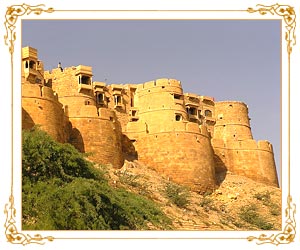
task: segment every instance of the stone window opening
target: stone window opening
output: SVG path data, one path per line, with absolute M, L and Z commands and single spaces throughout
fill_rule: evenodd
M 182 95 L 176 94 L 174 94 L 174 99 L 182 100 L 180 99 L 182 99 Z
M 189 108 L 188 109 L 188 114 L 192 115 L 196 115 L 196 108 L 192 107 L 191 107 Z
M 130 120 L 133 122 L 137 122 L 139 119 L 138 117 L 132 117 Z
M 182 121 L 182 115 L 180 114 L 175 114 L 175 121 Z
M 25 65 L 26 70 L 29 66 L 28 61 L 26 61 L 25 64 Z
M 97 97 L 96 95 L 97 100 L 96 98 L 98 104 L 102 104 L 104 101 L 104 94 L 102 93 L 97 93 Z
M 130 106 L 133 107 L 134 107 L 134 97 L 131 97 L 130 102 Z
M 122 103 L 122 99 L 120 95 L 114 95 L 114 102 L 115 106 L 121 105 Z
M 136 110 L 132 110 L 131 114 L 132 116 L 136 116 L 137 115 L 137 111 Z
M 80 79 L 81 80 L 80 83 L 83 84 L 90 85 L 91 83 L 91 78 L 87 76 L 81 76 Z
M 205 116 L 210 117 L 212 117 L 212 111 L 210 110 L 205 110 Z
M 234 106 L 231 104 L 228 106 L 231 108 Z
M 90 101 L 89 100 L 85 100 L 85 105 L 90 105 Z
M 30 61 L 29 63 L 29 67 L 32 69 L 34 69 L 35 65 L 35 62 L 34 61 Z

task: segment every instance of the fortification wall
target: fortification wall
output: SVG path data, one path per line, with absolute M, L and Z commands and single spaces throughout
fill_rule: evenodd
M 190 94 L 183 94 L 181 83 L 177 80 L 164 78 L 136 85 L 128 84 L 124 85 L 112 84 L 108 86 L 104 83 L 92 81 L 92 67 L 81 65 L 64 68 L 59 67 L 50 71 L 44 71 L 42 62 L 38 60 L 36 49 L 27 47 L 22 50 L 22 127 L 28 129 L 38 124 L 56 140 L 62 142 L 69 142 L 82 152 L 92 153 L 89 157 L 92 161 L 103 164 L 111 164 L 115 167 L 122 167 L 125 156 L 127 160 L 137 159 L 178 183 L 190 186 L 193 190 L 204 193 L 215 188 L 215 172 L 227 171 L 246 176 L 254 180 L 276 186 L 278 183 L 272 146 L 268 141 L 255 142 L 252 138 L 247 105 L 241 102 L 229 101 L 215 103 L 213 97 Z
M 273 151 L 272 146 L 268 141 L 260 141 L 250 140 L 236 141 L 232 140 L 226 142 L 220 139 L 212 139 L 212 143 L 214 150 L 215 154 L 216 170 L 218 172 L 228 170 L 238 175 L 245 176 L 253 180 L 271 185 L 278 187 L 278 181 Z
M 215 111 L 216 123 L 214 127 L 214 138 L 217 138 L 225 140 L 230 140 L 234 139 L 239 140 L 252 139 L 252 134 L 248 114 L 248 109 L 247 105 L 241 102 L 229 101 L 222 102 L 215 102 Z
M 69 142 L 82 152 L 92 153 L 88 158 L 96 163 L 105 164 L 111 164 L 118 169 L 122 166 L 124 161 L 122 153 L 122 140 L 121 127 L 113 111 L 105 108 L 101 108 L 97 111 L 96 107 L 88 105 L 86 106 L 82 106 L 80 110 L 80 114 L 75 117 L 69 117 L 73 128 Z
M 47 84 L 52 87 L 53 90 L 59 94 L 59 97 L 70 96 L 86 95 L 87 96 L 93 97 L 92 84 L 80 84 L 79 82 L 79 78 L 78 74 L 78 70 L 80 66 L 74 67 L 76 66 L 71 66 L 73 67 L 68 67 L 63 69 L 57 68 L 53 69 L 50 71 L 46 71 L 44 72 L 44 76 L 46 83 Z M 86 87 L 86 92 L 83 91 L 79 91 L 79 88 L 83 86 L 81 85 L 85 85 L 82 87 Z
M 174 182 L 188 186 L 194 191 L 202 193 L 213 190 L 215 187 L 215 177 L 213 153 L 210 143 L 209 138 L 199 133 L 187 132 L 180 132 L 172 132 L 156 133 L 147 135 L 143 134 L 135 135 L 135 141 L 134 146 L 138 153 L 138 160 L 162 174 L 168 177 Z
M 27 129 L 31 128 L 34 125 L 40 125 L 42 129 L 48 133 L 56 140 L 60 142 L 64 142 L 67 140 L 67 136 L 65 132 L 67 126 L 62 107 L 62 104 L 58 102 L 57 95 L 54 94 L 51 88 L 50 88 L 36 84 L 22 84 L 22 128 Z
M 173 79 L 157 79 L 159 80 L 139 84 L 135 93 L 135 104 L 138 108 L 138 120 L 129 122 L 127 125 L 125 135 L 132 141 L 138 156 L 138 160 L 153 168 L 158 172 L 167 176 L 175 182 L 186 185 L 198 192 L 205 192 L 214 188 L 215 184 L 215 177 L 213 153 L 208 132 L 206 126 L 201 126 L 197 123 L 188 121 L 188 117 L 184 103 L 184 98 L 180 82 Z

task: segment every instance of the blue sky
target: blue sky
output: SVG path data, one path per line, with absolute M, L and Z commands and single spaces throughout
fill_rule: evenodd
M 46 70 L 55 68 L 60 61 L 63 67 L 75 66 L 80 64 L 93 66 L 94 81 L 105 81 L 109 84 L 114 83 L 140 83 L 160 78 L 174 78 L 182 82 L 184 92 L 190 92 L 214 97 L 216 101 L 233 100 L 245 102 L 249 107 L 253 137 L 257 140 L 268 140 L 273 144 L 277 169 L 280 168 L 280 121 L 281 108 L 280 104 L 281 94 L 280 76 L 281 68 L 280 62 L 281 48 L 281 22 L 277 20 L 80 20 L 22 20 L 22 46 L 30 46 L 38 49 L 39 59 L 43 60 Z

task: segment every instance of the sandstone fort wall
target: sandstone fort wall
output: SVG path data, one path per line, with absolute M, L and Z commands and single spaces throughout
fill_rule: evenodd
M 110 164 L 117 168 L 121 167 L 125 160 L 138 160 L 176 182 L 190 187 L 197 192 L 204 192 L 214 190 L 216 183 L 216 173 L 230 171 L 270 185 L 278 186 L 276 170 L 272 145 L 266 141 L 253 141 L 247 105 L 241 102 L 233 101 L 215 102 L 213 97 L 199 95 L 191 93 L 183 93 L 181 82 L 175 79 L 164 78 L 139 84 L 109 84 L 93 81 L 92 67 L 81 65 L 64 68 L 59 64 L 57 68 L 50 71 L 44 71 L 43 64 L 38 58 L 36 49 L 27 47 L 22 49 L 22 128 L 30 128 L 39 123 L 56 141 L 72 143 L 79 151 L 90 153 L 89 159 L 97 163 Z
M 257 181 L 267 183 L 271 185 L 278 186 L 278 182 L 272 145 L 266 141 L 257 141 L 253 140 L 250 124 L 250 120 L 248 116 L 248 109 L 247 105 L 241 102 L 231 101 L 215 102 L 216 123 L 214 130 L 214 138 L 212 138 L 212 144 L 215 152 L 216 172 L 228 170 L 236 174 L 242 175 Z
M 98 111 L 99 117 L 96 113 L 97 111 L 95 107 L 91 106 L 85 106 L 81 110 L 81 115 L 74 117 L 70 118 L 73 128 L 71 135 L 70 142 L 72 144 L 79 150 L 82 152 L 87 152 L 92 154 L 89 157 L 89 159 L 95 162 L 103 164 L 110 164 L 117 168 L 119 168 L 123 165 L 124 161 L 122 153 L 121 134 L 121 127 L 117 120 L 115 115 L 112 111 L 104 109 L 99 109 Z
M 215 183 L 214 161 L 212 148 L 209 135 L 205 126 L 199 126 L 199 124 L 188 121 L 188 116 L 184 105 L 183 94 L 180 82 L 176 80 L 168 79 L 160 79 L 137 85 L 134 101 L 138 108 L 138 120 L 129 122 L 127 126 L 125 134 L 132 140 L 138 156 L 138 160 L 146 164 L 160 173 L 167 176 L 175 182 L 190 186 L 194 191 L 203 192 L 214 189 Z
M 241 102 L 226 101 L 224 102 L 215 102 L 215 111 L 216 123 L 214 127 L 214 138 L 221 138 L 225 140 L 234 139 L 242 140 L 247 139 L 252 139 L 252 134 L 248 114 L 248 109 L 247 105 Z
M 56 140 L 60 142 L 66 142 L 66 136 L 64 131 L 65 127 L 65 122 L 64 113 L 62 108 L 62 104 L 58 102 L 57 96 L 53 93 L 52 89 L 47 87 L 36 84 L 22 84 L 22 102 L 23 114 L 22 119 L 23 127 L 28 129 L 35 125 L 40 125 L 42 129 L 48 133 Z
M 122 166 L 124 161 L 122 153 L 121 136 L 121 127 L 113 111 L 106 108 L 97 108 L 92 82 L 92 69 L 88 66 L 80 65 L 76 67 L 71 67 L 63 69 L 59 68 L 55 69 L 50 72 L 46 71 L 45 76 L 46 81 L 59 94 L 59 100 L 64 106 L 64 111 L 72 125 L 72 128 L 68 142 L 75 146 L 80 151 L 89 153 L 89 159 L 97 163 L 104 164 L 111 164 L 115 167 L 118 168 Z

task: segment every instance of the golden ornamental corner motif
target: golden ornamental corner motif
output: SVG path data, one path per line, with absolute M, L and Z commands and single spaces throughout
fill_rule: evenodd
M 7 9 L 5 17 L 5 22 L 4 22 L 6 30 L 6 35 L 4 36 L 5 44 L 9 46 L 9 51 L 12 55 L 14 51 L 14 43 L 16 39 L 16 32 L 14 31 L 16 27 L 16 23 L 18 19 L 19 16 L 22 16 L 26 14 L 28 15 L 32 13 L 39 15 L 43 12 L 51 13 L 55 11 L 53 10 L 55 9 L 51 8 L 46 9 L 42 8 L 46 5 L 40 4 L 41 5 L 32 6 L 25 4 L 21 4 L 23 5 L 14 5 L 7 7 Z
M 282 17 L 286 25 L 285 39 L 287 42 L 287 49 L 288 55 L 290 55 L 292 51 L 292 46 L 296 45 L 296 37 L 295 33 L 296 25 L 296 14 L 294 8 L 288 5 L 282 5 L 276 4 L 269 6 L 259 4 L 256 6 L 260 8 L 257 9 L 249 8 L 246 10 L 251 13 L 259 12 L 261 15 L 265 15 L 268 13 L 275 15 L 275 14 Z
M 13 244 L 20 244 L 25 245 L 33 243 L 43 245 L 47 239 L 49 241 L 54 241 L 54 237 L 50 236 L 43 237 L 39 234 L 33 235 L 35 236 L 30 236 L 29 234 L 19 233 L 15 224 L 16 222 L 16 209 L 14 206 L 14 197 L 11 195 L 9 198 L 9 203 L 5 205 L 4 213 L 6 214 L 5 229 L 5 234 L 8 242 L 12 243 Z
M 296 205 L 292 203 L 292 197 L 289 195 L 287 199 L 287 203 L 288 205 L 286 209 L 285 210 L 285 217 L 287 218 L 285 222 L 286 224 L 284 228 L 283 232 L 277 234 L 273 234 L 270 236 L 265 235 L 267 234 L 262 234 L 258 237 L 251 236 L 247 238 L 248 241 L 252 241 L 257 240 L 257 244 L 260 245 L 268 243 L 276 245 L 283 244 L 288 244 L 294 241 L 294 239 L 296 235 L 296 220 L 295 222 Z
M 15 244 L 20 244 L 25 245 L 33 243 L 44 245 L 46 240 L 53 241 L 55 237 L 49 236 L 44 237 L 39 234 L 35 234 L 33 237 L 28 234 L 20 233 L 17 228 L 16 223 L 16 210 L 14 202 L 13 189 L 13 183 L 11 183 L 11 193 L 9 199 L 9 203 L 5 204 L 4 213 L 6 216 L 6 220 L 4 225 L 5 229 L 5 234 L 8 242 Z M 12 61 L 14 50 L 14 44 L 16 40 L 16 34 L 15 30 L 18 17 L 22 16 L 26 14 L 28 15 L 32 13 L 39 15 L 44 12 L 50 13 L 55 12 L 53 8 L 44 9 L 45 5 L 42 4 L 38 5 L 32 6 L 25 4 L 20 5 L 13 5 L 8 7 L 5 16 L 5 21 L 4 23 L 6 31 L 4 38 L 5 45 L 9 46 L 9 51 L 11 55 L 11 61 Z M 13 76 L 13 63 L 11 63 L 12 71 Z M 13 78 L 12 80 L 12 87 L 13 85 Z

